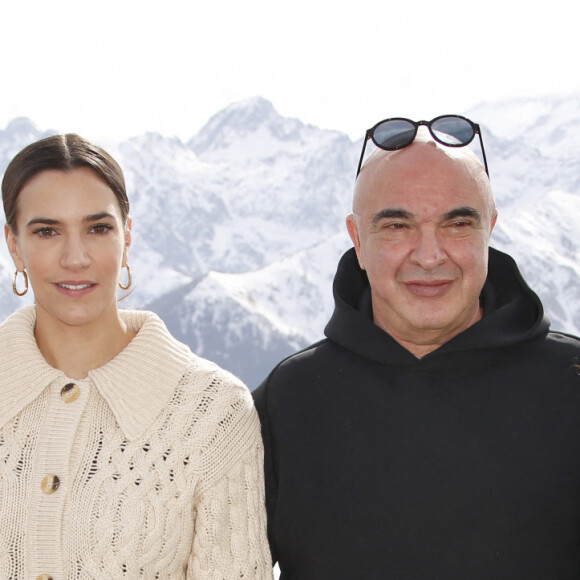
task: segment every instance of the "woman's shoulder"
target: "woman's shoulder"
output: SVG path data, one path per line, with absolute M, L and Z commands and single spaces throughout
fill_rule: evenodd
M 30 333 L 33 331 L 36 320 L 36 309 L 32 304 L 18 309 L 10 314 L 3 320 L 0 321 L 0 332 L 4 333 L 11 332 L 21 332 Z
M 240 397 L 246 398 L 249 392 L 244 383 L 237 377 L 214 362 L 192 351 L 189 346 L 176 339 L 170 332 L 161 318 L 153 312 L 136 310 L 124 310 L 120 313 L 124 321 L 138 333 L 134 341 L 137 348 L 150 351 L 155 356 L 162 356 L 166 368 L 170 361 L 179 361 L 183 369 L 182 384 L 184 388 L 195 390 L 201 388 L 210 392 L 217 398 Z
M 193 396 L 201 394 L 207 406 L 208 412 L 231 408 L 237 408 L 240 412 L 253 409 L 253 401 L 249 390 L 242 380 L 216 363 L 194 353 L 190 352 L 189 361 L 181 383 L 183 390 L 189 392 Z
M 34 359 L 35 364 L 47 365 L 39 352 L 34 334 L 34 330 L 36 321 L 36 311 L 34 306 L 27 306 L 16 311 L 3 320 L 0 325 L 0 358 L 2 361 L 2 371 L 7 371 L 8 368 L 20 367 L 24 363 L 30 365 Z
M 251 450 L 255 450 L 261 446 L 261 438 L 259 421 L 250 391 L 240 379 L 211 361 L 191 352 L 190 362 L 173 396 L 169 406 L 171 415 L 188 415 L 195 432 L 195 446 L 199 449 L 200 469 L 204 475 L 201 490 L 220 478 L 226 473 Z

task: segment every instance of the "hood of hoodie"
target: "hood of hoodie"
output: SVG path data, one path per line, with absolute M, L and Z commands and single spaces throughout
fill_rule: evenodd
M 335 305 L 334 313 L 325 329 L 325 334 L 330 340 L 363 357 L 385 364 L 412 364 L 450 353 L 503 347 L 523 342 L 548 333 L 550 323 L 539 298 L 525 282 L 514 260 L 508 255 L 492 248 L 489 249 L 489 260 L 488 275 L 480 296 L 484 311 L 482 319 L 429 354 L 419 359 L 373 322 L 370 287 L 366 274 L 359 266 L 355 251 L 353 247 L 344 254 L 339 263 L 333 286 Z

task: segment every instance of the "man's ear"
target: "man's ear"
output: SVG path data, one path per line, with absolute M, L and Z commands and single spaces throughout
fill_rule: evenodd
M 18 243 L 18 239 L 12 228 L 6 223 L 4 229 L 5 233 L 5 237 L 9 251 L 15 266 L 18 271 L 23 271 L 25 268 L 24 262 L 20 258 Z
M 494 214 L 491 221 L 490 234 L 491 235 L 496 223 L 498 215 L 498 213 L 497 208 L 495 211 L 494 209 Z
M 352 213 L 347 216 L 346 220 L 346 224 L 349 235 L 353 243 L 357 256 L 360 268 L 364 270 L 364 266 L 361 254 L 360 238 L 355 216 Z

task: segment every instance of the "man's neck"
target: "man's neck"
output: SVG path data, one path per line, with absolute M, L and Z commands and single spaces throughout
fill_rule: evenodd
M 436 350 L 444 344 L 467 329 L 483 318 L 483 308 L 480 306 L 474 313 L 474 315 L 462 324 L 454 327 L 430 329 L 409 329 L 407 328 L 402 331 L 393 325 L 385 324 L 381 324 L 381 321 L 374 317 L 374 323 L 390 335 L 393 339 L 419 359 Z

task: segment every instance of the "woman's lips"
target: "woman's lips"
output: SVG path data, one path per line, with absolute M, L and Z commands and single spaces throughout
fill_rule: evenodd
M 68 296 L 74 297 L 83 296 L 91 292 L 96 286 L 96 284 L 91 282 L 85 281 L 78 281 L 73 282 L 68 281 L 62 282 L 54 283 L 60 292 Z

